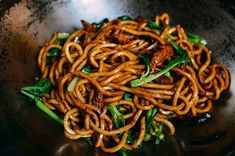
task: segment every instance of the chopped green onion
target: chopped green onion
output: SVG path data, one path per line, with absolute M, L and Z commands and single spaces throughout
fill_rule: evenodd
M 147 111 L 147 115 L 146 116 L 147 120 L 151 117 L 153 109 L 151 109 Z
M 69 92 L 73 92 L 76 84 L 79 78 L 79 77 L 76 76 L 76 78 L 75 76 L 69 84 L 67 88 L 68 93 Z
M 74 77 L 73 79 L 68 86 L 67 91 L 69 92 L 73 92 L 74 90 L 74 88 L 78 80 L 78 77 Z M 88 67 L 83 67 L 81 71 L 85 73 L 91 73 L 92 72 L 92 68 Z
M 164 140 L 164 135 L 162 131 L 163 129 L 163 125 L 161 124 L 160 123 L 158 127 L 157 127 L 155 122 L 152 123 L 153 131 L 155 131 L 151 134 L 157 139 L 155 140 L 160 140 L 158 141 L 163 140 Z
M 182 47 L 177 45 L 174 41 L 173 42 L 171 39 L 170 44 L 176 51 L 179 55 L 182 55 L 187 52 L 182 48 Z
M 69 92 L 73 92 L 74 90 L 74 88 L 78 80 L 78 77 L 74 77 L 73 79 L 68 86 L 67 91 Z M 83 67 L 81 71 L 85 73 L 91 73 L 92 72 L 92 68 L 88 67 Z
M 92 23 L 92 25 L 97 29 L 95 30 L 99 30 L 105 23 L 109 22 L 109 19 L 107 18 L 103 19 L 101 22 L 97 23 Z
M 119 150 L 120 155 L 123 156 L 129 156 L 128 151 L 125 149 L 123 148 Z
M 152 29 L 156 29 L 157 30 L 162 31 L 165 29 L 163 27 L 158 25 L 156 22 L 149 20 L 148 20 L 146 24 L 147 26 L 148 27 Z
M 154 118 L 157 112 L 157 108 L 152 108 L 154 109 L 151 109 L 147 111 L 146 122 L 146 131 L 148 132 L 152 124 Z
M 157 126 L 155 122 L 152 122 L 152 127 L 155 129 L 152 131 L 155 131 L 151 134 L 155 136 L 156 136 L 160 134 L 161 132 L 162 134 L 163 127 L 161 123 L 157 128 Z
M 206 40 L 202 38 L 197 35 L 187 32 L 186 33 L 187 37 L 189 41 L 196 44 L 200 44 L 204 46 L 208 44 L 207 43 Z
M 167 71 L 164 75 L 168 77 L 172 76 L 171 75 L 169 70 L 168 73 Z
M 92 72 L 92 68 L 91 68 L 87 66 L 88 67 L 83 67 L 81 71 L 85 73 L 91 73 Z
M 164 140 L 164 136 L 163 133 L 160 133 L 158 137 L 159 137 L 160 140 Z
M 160 142 L 160 139 L 158 138 L 155 139 L 155 143 L 157 146 Z
M 146 70 L 145 73 L 140 77 L 146 77 L 150 72 L 150 62 L 149 58 L 144 55 L 139 55 L 139 57 L 138 55 L 139 59 L 143 61 L 146 65 Z
M 136 141 L 138 136 L 134 134 L 131 133 L 133 133 L 130 129 L 128 136 L 127 135 L 127 139 L 126 143 L 129 144 L 134 144 Z
M 54 47 L 50 49 L 47 54 L 47 57 L 58 57 L 60 54 L 60 49 Z
M 175 50 L 178 55 L 185 55 L 183 54 L 187 53 L 182 47 L 178 45 L 172 40 L 170 40 L 169 44 L 170 42 L 170 44 Z M 168 39 L 171 37 L 168 35 L 166 35 L 165 38 Z
M 155 139 L 155 144 L 159 144 L 161 140 L 164 140 L 164 136 L 163 131 L 162 133 L 163 128 L 162 124 L 159 124 L 158 128 L 156 125 L 156 122 L 152 122 L 151 127 L 153 128 L 153 132 L 151 132 L 151 134 L 146 130 L 145 136 L 144 137 L 144 141 L 146 141 L 146 142 L 150 140 L 152 138 L 154 141 Z
M 88 138 L 84 138 L 84 139 L 89 145 L 93 145 L 93 143 L 91 139 L 92 138 L 86 137 Z
M 185 54 L 184 54 L 184 55 L 180 57 L 178 55 L 176 58 L 172 59 L 168 65 L 169 66 L 167 66 L 157 73 L 153 75 L 150 75 L 146 77 L 140 79 L 132 80 L 131 83 L 131 87 L 137 87 L 152 81 L 156 79 L 162 75 L 166 73 L 176 66 L 180 65 L 181 64 L 186 63 L 190 60 L 189 59 L 186 52 Z
M 56 39 L 59 41 L 63 41 L 67 39 L 67 38 L 71 35 L 67 33 L 63 33 L 59 32 L 61 33 L 57 33 Z
M 123 95 L 123 96 L 125 100 L 127 100 L 132 101 L 133 99 L 133 94 L 128 92 Z
M 146 133 L 144 137 L 144 141 L 146 141 L 146 142 L 150 140 L 151 138 L 151 134 L 147 133 Z
M 108 108 L 112 115 L 113 119 L 114 126 L 117 128 L 119 128 L 124 125 L 125 125 L 125 121 L 122 114 L 119 112 L 115 105 L 111 104 L 110 105 L 109 103 Z
M 139 81 L 144 81 L 142 80 L 147 79 L 145 78 L 149 75 L 150 71 L 150 62 L 149 58 L 144 55 L 139 55 L 139 57 L 138 55 L 139 59 L 143 61 L 146 65 L 146 70 L 144 74 L 142 75 L 141 75 L 140 79 L 136 79 Z M 131 81 L 131 85 L 133 88 L 133 82 L 135 86 L 135 81 L 137 80 L 133 80 Z

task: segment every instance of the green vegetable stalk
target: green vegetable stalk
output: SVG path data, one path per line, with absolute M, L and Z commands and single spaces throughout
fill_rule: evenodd
M 133 99 L 133 94 L 132 94 L 128 92 L 123 95 L 123 96 L 125 100 L 127 100 L 132 101 Z
M 68 93 L 69 92 L 73 92 L 76 84 L 79 78 L 79 77 L 76 76 L 76 78 L 75 76 L 69 84 L 67 88 Z
M 51 47 L 47 54 L 47 57 L 57 57 L 61 54 L 60 53 L 61 50 L 55 47 L 52 48 Z
M 47 115 L 55 121 L 63 125 L 63 119 L 62 119 L 55 114 L 55 113 L 45 106 L 41 100 L 41 97 L 50 90 L 51 86 L 50 82 L 49 80 L 44 78 L 45 79 L 41 79 L 31 86 L 29 86 L 21 88 L 21 93 L 22 93 L 31 99 L 35 101 L 37 107 Z
M 109 111 L 110 111 L 113 118 L 113 121 L 115 128 L 119 128 L 124 125 L 125 125 L 125 121 L 122 114 L 119 112 L 115 105 L 111 104 L 109 104 L 108 107 Z
M 189 61 L 189 59 L 186 52 L 183 56 L 178 56 L 170 61 L 168 65 L 157 73 L 153 75 L 149 75 L 149 76 L 134 80 L 131 81 L 131 87 L 137 87 L 150 82 L 156 79 L 162 75 L 165 74 L 173 68 L 179 65 L 184 63 L 188 63 Z
M 159 25 L 155 22 L 150 20 L 149 19 L 146 23 L 147 27 L 152 28 L 150 29 L 155 29 L 161 31 L 165 30 L 164 29 L 163 27 Z
M 57 41 L 63 42 L 71 35 L 67 33 L 63 33 L 59 32 L 61 33 L 57 33 L 56 37 Z
M 125 149 L 123 148 L 119 150 L 119 154 L 122 156 L 129 156 L 128 151 Z
M 161 140 L 165 139 L 164 138 L 164 135 L 162 131 L 163 129 L 162 123 L 161 125 L 160 123 L 158 127 L 156 124 L 156 122 L 154 122 L 154 118 L 157 112 L 157 108 L 153 108 L 153 109 L 147 111 L 146 118 L 146 132 L 144 137 L 144 141 L 149 141 L 151 139 L 155 140 L 155 144 L 159 144 Z M 152 128 L 152 130 L 150 133 L 150 128 Z
M 48 79 L 44 78 L 42 79 L 41 79 L 31 86 L 29 86 L 21 88 L 21 90 L 26 92 L 32 95 L 37 97 L 41 97 L 50 90 L 51 86 L 50 81 Z
M 186 31 L 186 35 L 188 39 L 191 43 L 200 44 L 204 46 L 208 44 L 207 43 L 206 40 L 202 38 L 197 35 L 187 32 Z
M 144 55 L 139 55 L 139 57 L 138 55 L 139 59 L 143 61 L 146 65 L 146 70 L 144 74 L 143 73 L 142 77 L 146 77 L 150 72 L 150 62 L 149 58 Z
M 140 79 L 132 80 L 130 83 L 131 87 L 137 87 L 150 82 L 165 74 L 166 74 L 173 68 L 179 65 L 184 63 L 188 63 L 190 60 L 188 56 L 186 51 L 181 47 L 177 45 L 174 41 L 171 40 L 170 43 L 171 45 L 175 50 L 178 55 L 173 59 L 170 61 L 168 65 L 157 73 L 152 75 L 147 76 L 147 74 L 146 73 L 139 78 Z M 169 35 L 167 35 L 166 38 L 169 38 Z M 147 68 L 148 70 L 148 66 L 147 64 Z
M 153 131 L 152 135 L 155 140 L 155 144 L 159 144 L 161 140 L 164 140 L 163 128 L 162 124 L 158 124 L 160 125 L 157 127 L 155 122 L 152 123 Z
M 170 40 L 172 41 L 169 42 L 170 44 L 175 50 L 178 55 L 182 55 L 186 53 L 186 52 L 182 47 L 177 45 L 174 41 Z
M 103 19 L 101 22 L 97 23 L 92 23 L 92 25 L 97 29 L 95 30 L 99 30 L 105 23 L 109 22 L 109 19 L 107 18 Z
M 52 111 L 45 106 L 41 100 L 38 99 L 40 98 L 35 97 L 35 100 L 34 98 L 37 107 L 51 118 L 53 119 L 62 125 L 64 124 L 64 120 L 59 117 Z
M 118 17 L 119 20 L 134 20 L 129 16 L 126 15 Z
M 208 44 L 207 43 L 206 40 L 197 35 L 193 34 L 194 33 L 185 32 L 186 35 L 188 39 L 191 43 L 199 44 L 204 46 Z M 152 29 L 157 29 L 155 30 L 163 31 L 164 29 L 163 27 L 159 25 L 155 22 L 150 20 L 148 20 L 146 24 L 147 26 L 148 27 Z
M 80 78 L 76 76 L 76 78 L 75 76 L 69 84 L 67 88 L 68 93 L 69 92 L 73 92 L 76 84 L 79 79 Z M 92 68 L 91 68 L 87 66 L 83 67 L 81 71 L 85 73 L 87 73 L 87 74 L 92 72 Z
M 157 112 L 157 108 L 152 108 L 154 109 L 151 109 L 147 111 L 146 122 L 146 131 L 148 132 L 152 124 L 154 118 Z
M 92 72 L 92 68 L 87 66 L 88 67 L 83 67 L 81 71 L 85 73 L 91 73 Z

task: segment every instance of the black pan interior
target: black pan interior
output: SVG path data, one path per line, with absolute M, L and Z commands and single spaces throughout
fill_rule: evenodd
M 39 74 L 36 64 L 36 58 L 38 51 L 45 41 L 49 40 L 54 31 L 71 32 L 82 25 L 80 23 L 81 18 L 91 22 L 97 22 L 106 17 L 111 18 L 115 18 L 122 15 L 129 15 L 133 17 L 142 16 L 148 18 L 154 17 L 154 15 L 168 12 L 171 17 L 171 24 L 176 24 L 180 23 L 186 30 L 192 32 L 201 36 L 208 41 L 208 46 L 212 51 L 213 59 L 227 65 L 231 72 L 231 76 L 232 82 L 230 90 L 223 94 L 220 100 L 216 102 L 212 114 L 212 118 L 205 124 L 193 126 L 183 123 L 176 123 L 176 134 L 173 136 L 167 136 L 164 142 L 159 145 L 147 144 L 132 152 L 131 155 L 200 155 L 229 155 L 235 153 L 235 54 L 235 19 L 234 6 L 231 1 L 225 0 L 221 1 L 217 0 L 192 0 L 188 1 L 180 0 L 175 1 L 171 0 L 98 0 L 86 0 L 82 1 L 76 0 L 6 0 L 0 2 L 0 112 L 0 152 L 4 155 L 107 155 L 90 146 L 84 141 L 71 141 L 65 138 L 63 134 L 63 128 L 50 120 L 42 113 L 30 102 L 19 93 L 19 88 L 32 83 L 35 76 Z M 204 138 L 209 139 L 206 143 L 198 143 L 197 141 Z M 218 138 L 210 140 L 211 136 Z

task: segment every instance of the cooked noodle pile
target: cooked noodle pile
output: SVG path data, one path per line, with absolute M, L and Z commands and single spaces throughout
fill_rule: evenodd
M 151 28 L 147 23 L 147 20 L 142 18 L 133 19 L 116 19 L 109 21 L 105 20 L 103 24 L 99 26 L 82 21 L 84 28 L 74 32 L 62 41 L 57 40 L 58 33 L 56 33 L 50 41 L 44 45 L 39 54 L 38 59 L 38 64 L 42 74 L 42 78 L 48 78 L 53 88 L 46 94 L 42 98 L 43 103 L 49 108 L 53 110 L 55 109 L 64 114 L 64 133 L 69 139 L 76 140 L 82 138 L 90 138 L 93 142 L 95 147 L 99 148 L 105 152 L 113 153 L 119 150 L 133 150 L 142 144 L 144 140 L 147 141 L 154 137 L 162 141 L 163 137 L 161 133 L 157 133 L 156 129 L 161 131 L 162 125 L 166 131 L 168 126 L 170 136 L 174 134 L 175 130 L 174 125 L 167 119 L 171 118 L 189 116 L 196 116 L 209 111 L 212 109 L 213 101 L 219 99 L 222 92 L 228 88 L 230 83 L 229 70 L 222 64 L 211 62 L 211 51 L 201 44 L 197 44 L 190 41 L 184 30 L 180 25 L 172 26 L 169 25 L 169 17 L 166 13 L 160 16 L 156 16 L 154 23 L 162 28 L 158 29 Z M 177 57 L 176 48 L 183 47 L 190 61 L 181 63 L 175 66 L 170 70 L 153 80 L 136 86 L 131 85 L 132 81 L 146 77 L 147 65 L 139 56 L 145 56 L 149 59 L 150 65 L 149 76 L 157 74 L 168 65 L 170 61 Z M 59 53 L 59 56 L 49 57 L 48 53 L 53 51 Z M 175 43 L 178 47 L 173 47 L 171 41 Z

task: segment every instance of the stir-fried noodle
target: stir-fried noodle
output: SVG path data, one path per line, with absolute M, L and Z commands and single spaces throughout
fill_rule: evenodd
M 219 99 L 222 92 L 228 88 L 230 84 L 230 77 L 229 72 L 223 64 L 215 63 L 211 63 L 211 51 L 205 46 L 206 42 L 198 36 L 186 32 L 180 25 L 170 26 L 168 14 L 164 14 L 156 17 L 154 21 L 147 20 L 142 18 L 131 19 L 125 16 L 109 21 L 106 19 L 100 23 L 96 23 L 90 24 L 82 20 L 84 28 L 77 30 L 69 35 L 62 33 L 56 33 L 50 41 L 44 45 L 38 56 L 38 64 L 41 71 L 41 78 L 47 78 L 50 82 L 51 86 L 50 91 L 41 97 L 43 103 L 51 110 L 57 110 L 64 115 L 64 133 L 69 139 L 76 140 L 82 138 L 90 138 L 93 142 L 95 146 L 106 152 L 112 153 L 121 150 L 132 150 L 141 145 L 143 141 L 154 140 L 157 142 L 164 139 L 162 131 L 162 127 L 169 127 L 169 134 L 173 135 L 175 131 L 174 125 L 167 119 L 176 117 L 195 116 L 208 112 L 212 109 L 213 101 Z

